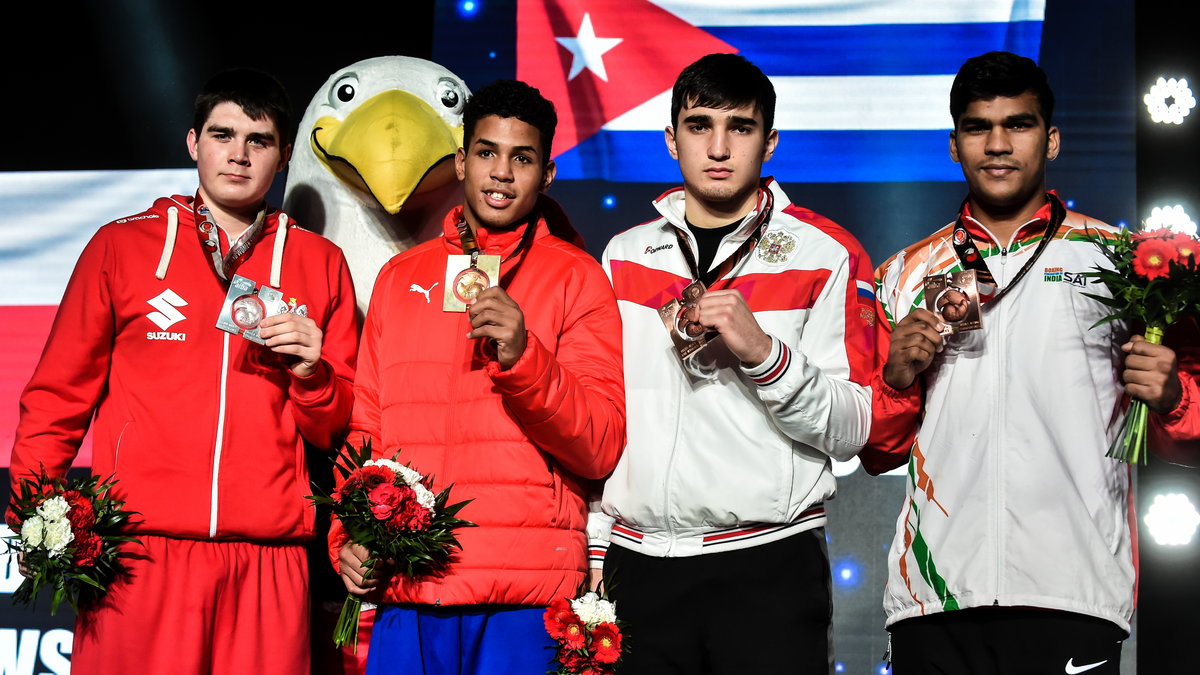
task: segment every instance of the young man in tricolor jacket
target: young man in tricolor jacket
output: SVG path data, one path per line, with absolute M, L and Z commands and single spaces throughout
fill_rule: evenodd
M 186 146 L 198 169 L 197 194 L 158 198 L 148 210 L 102 226 L 81 255 L 59 307 L 42 357 L 24 393 L 11 464 L 12 485 L 38 471 L 64 476 L 90 428 L 93 437 L 92 472 L 118 481 L 112 491 L 136 514 L 127 529 L 141 544 L 128 546 L 130 574 L 116 581 L 102 601 L 78 614 L 72 653 L 73 673 L 270 673 L 290 675 L 309 671 L 308 570 L 304 543 L 314 535 L 314 512 L 305 497 L 310 491 L 304 441 L 324 449 L 335 446 L 349 421 L 357 332 L 353 286 L 343 253 L 328 240 L 300 228 L 263 199 L 289 159 L 292 133 L 290 103 L 279 81 L 258 71 L 232 70 L 214 76 L 198 96 Z M 216 327 L 232 317 L 228 291 L 239 276 L 252 281 L 263 298 L 280 291 L 279 312 L 256 323 L 263 345 Z M 256 318 L 248 300 L 238 319 Z
M 879 300 L 891 337 L 886 364 L 876 380 L 872 435 L 859 458 L 871 474 L 907 464 L 907 492 L 888 557 L 889 576 L 884 601 L 895 673 L 1117 673 L 1134 608 L 1137 579 L 1136 535 L 1129 466 L 1104 455 L 1119 430 L 1126 392 L 1165 414 L 1181 403 L 1172 350 L 1131 339 L 1124 321 L 1096 325 L 1111 309 L 1088 294 L 1104 295 L 1107 289 L 1082 274 L 1109 264 L 1094 239 L 1114 237 L 1117 229 L 1069 209 L 1046 186 L 1046 167 L 1060 151 L 1060 132 L 1052 123 L 1054 96 L 1044 72 L 1030 59 L 1006 52 L 990 52 L 965 61 L 950 90 L 950 152 L 966 178 L 967 196 L 954 221 L 888 259 L 876 272 Z M 923 279 L 974 270 L 982 303 L 982 328 L 946 334 L 950 320 L 926 309 Z
M 654 204 L 660 215 L 613 238 L 602 259 L 617 296 L 622 318 L 629 443 L 612 476 L 605 482 L 601 510 L 591 521 L 594 554 L 635 646 L 623 659 L 622 673 L 831 672 L 831 600 L 824 503 L 836 493 L 830 461 L 853 458 L 868 437 L 870 414 L 869 381 L 876 362 L 872 266 L 858 242 L 839 225 L 792 203 L 775 180 L 761 177 L 762 166 L 776 150 L 774 86 L 758 68 L 738 55 L 712 54 L 685 68 L 674 85 L 667 149 L 678 162 L 684 185 L 660 196 Z

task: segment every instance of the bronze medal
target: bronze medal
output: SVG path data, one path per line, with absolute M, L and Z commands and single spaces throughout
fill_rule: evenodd
M 481 292 L 490 286 L 490 280 L 488 274 L 476 267 L 470 267 L 456 274 L 452 287 L 455 297 L 466 306 L 474 303 Z

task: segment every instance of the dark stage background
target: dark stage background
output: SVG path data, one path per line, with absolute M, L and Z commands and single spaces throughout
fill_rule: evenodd
M 0 157 L 0 180 L 37 180 L 38 173 L 192 168 L 183 140 L 191 117 L 191 98 L 208 76 L 222 68 L 245 65 L 275 72 L 290 90 L 298 119 L 310 97 L 333 71 L 362 59 L 389 54 L 416 56 L 446 64 L 475 89 L 496 77 L 514 77 L 512 0 L 484 3 L 476 18 L 462 18 L 457 2 L 341 3 L 307 9 L 295 3 L 267 2 L 213 5 L 119 0 L 73 4 L 39 3 L 23 5 L 25 19 L 10 21 L 1 46 L 9 75 L 0 122 L 8 133 Z M 1182 18 L 1166 19 L 1165 4 L 1126 1 L 1049 0 L 1046 4 L 1039 61 L 1048 72 L 1059 100 L 1055 121 L 1063 136 L 1063 156 L 1050 166 L 1048 183 L 1079 210 L 1112 223 L 1137 224 L 1166 185 L 1174 185 L 1176 202 L 1196 185 L 1195 134 L 1155 138 L 1150 157 L 1140 152 L 1138 138 L 1160 132 L 1141 122 L 1140 96 L 1150 84 L 1138 61 L 1166 65 L 1183 58 L 1194 71 L 1193 41 Z M 887 553 L 904 490 L 900 477 L 870 478 L 852 464 L 840 467 L 840 496 L 830 504 L 829 544 L 835 582 L 835 647 L 841 673 L 879 673 L 887 640 L 880 606 Z M 858 236 L 876 263 L 950 219 L 964 194 L 960 180 L 894 182 L 888 174 L 857 182 L 796 182 L 778 175 L 793 200 L 841 223 Z M 1195 547 L 1162 555 L 1143 540 L 1143 597 L 1134 640 L 1127 643 L 1124 672 L 1133 673 L 1139 660 L 1147 673 L 1181 672 L 1171 659 L 1188 652 L 1187 643 L 1157 641 L 1146 634 L 1173 636 L 1196 628 L 1195 611 L 1180 605 L 1179 598 L 1193 598 L 1198 582 L 1173 576 L 1197 563 Z M 71 618 L 67 610 L 55 617 L 8 607 L 8 596 L 19 581 L 14 562 L 0 557 L 0 675 L 68 672 Z M 597 256 L 611 235 L 654 216 L 649 201 L 674 184 L 563 180 L 552 188 Z M 25 253 L 13 240 L 36 223 L 14 216 L 13 190 L 0 188 L 0 265 Z M 0 442 L 12 444 L 16 392 L 0 391 Z M 1183 484 L 1197 502 L 1194 475 L 1152 468 L 1141 473 Z M 448 62 L 465 52 L 497 49 L 501 53 L 460 69 Z M 8 355 L 0 366 L 22 384 L 32 365 Z M 6 323 L 0 327 L 1 341 L 16 340 L 18 328 Z M 282 202 L 283 177 L 271 192 L 274 203 Z M 781 146 L 777 153 L 803 153 L 805 148 Z M 1184 155 L 1188 160 L 1179 166 L 1164 159 Z

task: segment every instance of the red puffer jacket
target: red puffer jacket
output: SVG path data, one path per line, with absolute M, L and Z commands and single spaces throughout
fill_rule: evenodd
M 614 295 L 598 263 L 585 252 L 550 234 L 545 220 L 506 231 L 479 230 L 475 236 L 483 252 L 502 256 L 501 285 L 521 307 L 527 331 L 527 349 L 510 370 L 502 371 L 485 341 L 465 338 L 470 326 L 466 313 L 442 311 L 448 255 L 462 254 L 456 227 L 462 212 L 456 208 L 444 219 L 445 236 L 400 254 L 383 268 L 375 286 L 362 337 L 350 440 L 372 438 L 376 457 L 390 457 L 400 449 L 400 461 L 435 479 L 435 491 L 453 483 L 451 501 L 474 500 L 458 515 L 479 525 L 458 532 L 463 549 L 444 576 L 416 581 L 393 577 L 383 601 L 448 605 L 496 603 L 540 606 L 576 590 L 586 567 L 584 480 L 605 477 L 614 467 L 625 443 L 620 321 Z M 331 555 L 335 565 L 346 536 L 336 521 L 330 535 Z M 531 240 L 521 243 L 527 227 L 536 227 Z

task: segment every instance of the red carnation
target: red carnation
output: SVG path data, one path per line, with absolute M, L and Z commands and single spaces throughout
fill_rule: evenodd
M 367 496 L 371 504 L 370 508 L 376 520 L 388 520 L 402 503 L 404 496 L 399 487 L 390 483 L 381 483 L 370 489 Z
M 550 637 L 557 640 L 562 638 L 565 624 L 572 622 L 578 622 L 578 618 L 571 609 L 569 601 L 564 598 L 558 598 L 550 603 L 544 614 L 544 625 Z
M 102 552 L 102 538 L 95 534 L 90 532 L 81 538 L 77 538 L 72 545 L 75 553 L 73 565 L 77 567 L 81 567 L 93 565 Z
M 574 651 L 570 651 L 565 649 L 561 649 L 558 654 L 558 661 L 563 666 L 563 670 L 570 673 L 579 673 L 590 663 L 589 659 Z
M 1169 263 L 1176 258 L 1176 248 L 1168 241 L 1160 237 L 1148 237 L 1142 239 L 1137 245 L 1134 253 L 1133 264 L 1134 271 L 1148 280 L 1164 277 L 1169 275 Z
M 591 631 L 591 642 L 589 650 L 595 660 L 600 663 L 615 663 L 620 657 L 622 633 L 614 623 L 604 622 L 596 625 Z
M 92 502 L 74 490 L 64 493 L 64 497 L 71 507 L 67 514 L 67 518 L 71 524 L 73 532 L 77 538 L 84 532 L 89 531 L 95 524 L 95 511 Z
M 402 507 L 397 509 L 388 524 L 391 529 L 417 531 L 426 529 L 432 522 L 432 513 L 417 502 L 415 493 L 410 487 L 402 487 L 404 501 Z

